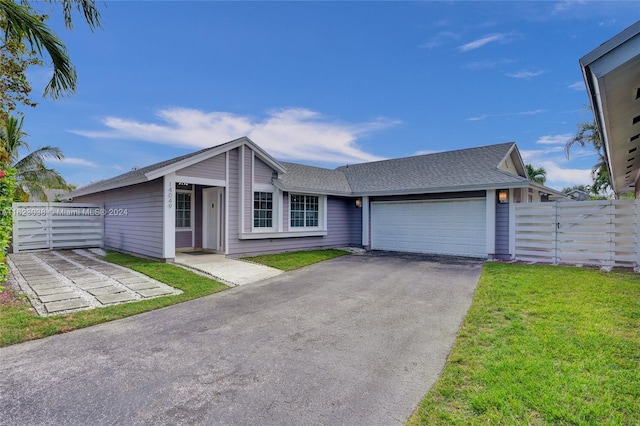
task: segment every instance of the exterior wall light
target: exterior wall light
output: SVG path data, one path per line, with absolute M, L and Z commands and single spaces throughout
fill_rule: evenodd
M 361 208 L 362 206 L 362 200 L 361 198 L 357 198 L 355 201 L 355 205 L 357 208 Z
M 508 203 L 508 190 L 499 190 L 498 193 L 498 203 L 505 204 L 503 203 Z

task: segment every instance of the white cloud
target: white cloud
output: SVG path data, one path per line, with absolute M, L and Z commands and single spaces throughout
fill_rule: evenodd
M 153 123 L 116 117 L 106 117 L 102 123 L 109 129 L 100 131 L 90 131 L 76 130 L 72 132 L 91 138 L 107 138 L 134 139 L 173 146 L 200 149 L 223 143 L 246 135 L 276 157 L 289 160 L 306 160 L 338 163 L 382 160 L 382 158 L 364 151 L 355 143 L 363 136 L 399 124 L 399 121 L 385 118 L 379 118 L 363 123 L 345 123 L 327 119 L 317 112 L 302 108 L 290 108 L 270 111 L 263 117 L 258 118 L 224 112 L 208 112 L 186 108 L 169 108 L 156 112 L 161 123 Z
M 572 134 L 559 134 L 557 135 L 545 135 L 540 137 L 536 142 L 537 144 L 548 145 L 560 145 L 565 146 L 566 144 L 573 136 Z
M 535 109 L 537 110 L 532 110 L 519 112 L 510 114 L 504 114 L 507 115 L 537 115 L 546 112 L 546 110 L 542 109 Z
M 502 117 L 513 116 L 534 115 L 538 115 L 547 111 L 543 109 L 532 110 L 519 112 L 510 113 L 496 114 L 484 114 L 467 118 L 466 121 L 479 121 L 484 120 L 491 117 Z
M 554 6 L 553 14 L 561 13 L 571 8 L 576 5 L 582 5 L 586 3 L 584 0 L 565 0 L 557 3 Z
M 428 41 L 420 45 L 419 48 L 433 49 L 441 46 L 445 44 L 451 40 L 458 40 L 460 37 L 460 35 L 456 33 L 448 31 L 440 32 L 431 37 Z
M 94 168 L 99 167 L 97 164 L 92 161 L 80 158 L 68 157 L 60 159 L 47 159 L 47 162 L 59 163 L 71 165 L 75 165 Z
M 470 117 L 465 120 L 468 121 L 480 121 L 484 120 L 489 117 L 491 116 L 487 114 L 482 114 L 482 115 Z
M 585 169 L 572 166 L 570 161 L 564 156 L 564 147 L 560 146 L 546 145 L 544 148 L 536 150 L 524 150 L 520 151 L 525 164 L 529 163 L 534 165 L 534 167 L 542 167 L 547 171 L 545 185 L 558 190 L 575 185 L 583 184 L 588 185 L 592 183 L 590 168 Z
M 535 77 L 536 77 L 545 73 L 545 71 L 541 70 L 533 71 L 525 70 L 521 70 L 521 71 L 505 74 L 508 76 L 513 78 L 524 79 L 529 79 Z
M 585 90 L 585 85 L 584 81 L 578 81 L 574 83 L 573 83 L 568 86 L 569 89 L 580 91 Z
M 477 49 L 486 45 L 493 42 L 500 41 L 505 39 L 507 35 L 502 33 L 493 34 L 487 35 L 481 38 L 465 44 L 458 47 L 461 52 L 465 52 Z
M 440 151 L 432 150 L 418 150 L 412 155 L 416 156 L 421 155 L 426 155 L 436 153 Z

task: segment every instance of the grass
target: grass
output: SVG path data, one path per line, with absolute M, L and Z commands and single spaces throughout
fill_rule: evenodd
M 344 250 L 330 249 L 322 250 L 301 251 L 285 253 L 263 255 L 252 257 L 247 257 L 242 259 L 273 267 L 281 270 L 288 271 L 296 269 L 316 263 L 345 255 L 350 254 L 350 252 Z
M 0 304 L 0 347 L 49 336 L 130 316 L 183 302 L 218 292 L 228 288 L 226 285 L 171 264 L 162 263 L 118 253 L 109 253 L 104 260 L 130 268 L 183 291 L 180 295 L 169 296 L 78 312 L 72 314 L 46 317 L 40 317 L 34 312 L 25 296 L 18 297 L 14 295 L 10 302 Z
M 494 263 L 486 263 L 474 300 L 440 378 L 409 421 L 409 425 L 463 425 L 514 424 L 593 425 L 597 424 L 630 425 L 640 423 L 640 275 L 629 272 L 615 271 L 609 273 L 583 268 Z

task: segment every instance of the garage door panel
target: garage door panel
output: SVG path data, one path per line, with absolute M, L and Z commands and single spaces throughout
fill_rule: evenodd
M 373 249 L 425 253 L 431 253 L 486 257 L 485 237 L 486 218 L 485 199 L 464 200 L 429 202 L 372 203 L 371 214 L 371 244 Z

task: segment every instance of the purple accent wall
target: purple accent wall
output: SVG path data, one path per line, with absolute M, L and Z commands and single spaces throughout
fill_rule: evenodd
M 176 176 L 188 176 L 202 178 L 218 179 L 223 180 L 225 179 L 225 154 L 221 154 L 187 167 L 176 172 Z
M 194 227 L 194 239 L 195 247 L 202 248 L 202 236 L 203 228 L 202 224 L 203 218 L 203 198 L 202 189 L 205 187 L 201 185 L 195 185 L 195 207 L 194 218 L 195 222 Z
M 176 231 L 175 234 L 175 247 L 178 248 L 188 248 L 192 247 L 192 231 Z
M 265 184 L 271 184 L 272 182 L 273 169 L 258 158 L 254 156 L 254 175 L 253 179 L 254 183 Z

